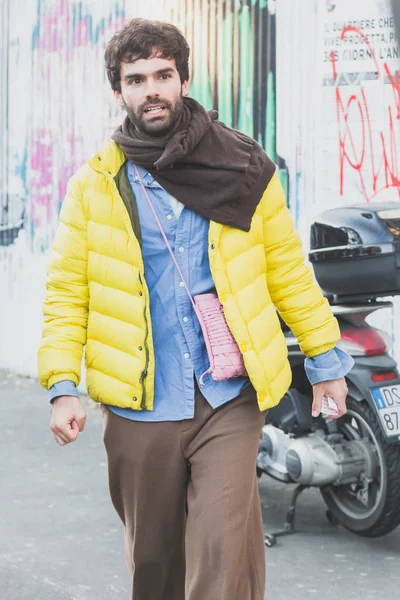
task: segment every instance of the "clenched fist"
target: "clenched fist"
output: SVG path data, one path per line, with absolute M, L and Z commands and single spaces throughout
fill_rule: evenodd
M 313 385 L 313 395 L 312 416 L 317 417 L 321 411 L 323 396 L 329 396 L 334 399 L 338 408 L 338 414 L 334 416 L 330 416 L 330 418 L 340 418 L 347 413 L 346 401 L 348 390 L 345 378 L 340 378 L 340 379 L 321 382 Z
M 52 402 L 52 408 L 50 426 L 55 439 L 60 446 L 76 441 L 79 433 L 84 429 L 86 418 L 86 414 L 82 404 L 79 398 L 74 396 L 59 396 Z

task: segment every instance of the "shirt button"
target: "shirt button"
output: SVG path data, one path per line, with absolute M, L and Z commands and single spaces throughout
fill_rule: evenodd
M 183 317 L 183 320 L 185 323 L 188 322 L 189 318 L 188 320 L 188 317 Z
M 184 287 L 184 285 L 185 285 L 183 281 L 182 280 L 179 284 L 180 287 Z
M 168 221 L 172 220 L 172 215 L 170 214 L 167 215 L 167 219 Z
M 184 248 L 182 247 L 180 247 L 179 250 L 180 253 L 183 253 L 184 252 Z
M 187 360 L 190 356 L 190 354 L 189 353 L 185 353 L 184 356 Z

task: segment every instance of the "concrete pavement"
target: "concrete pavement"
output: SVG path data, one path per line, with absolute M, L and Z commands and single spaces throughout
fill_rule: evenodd
M 102 441 L 101 412 L 92 402 L 85 400 L 88 416 L 86 428 L 76 443 L 63 448 L 57 446 L 48 427 L 49 407 L 46 394 L 35 381 L 0 373 L 0 421 L 2 430 L 0 452 L 0 600 L 129 600 L 129 580 L 125 567 L 122 528 L 108 498 L 106 461 Z M 267 587 L 266 598 L 276 600 L 308 600 L 315 597 L 324 600 L 397 600 L 400 596 L 400 528 L 385 538 L 374 540 L 360 538 L 339 527 L 333 527 L 326 521 L 324 504 L 317 490 L 308 490 L 301 496 L 298 505 L 298 534 L 278 539 L 276 547 L 266 549 L 267 565 Z M 292 489 L 263 476 L 260 483 L 265 529 L 274 530 L 282 525 Z

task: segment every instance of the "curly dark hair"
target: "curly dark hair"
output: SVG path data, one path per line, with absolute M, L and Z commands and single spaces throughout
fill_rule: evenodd
M 104 58 L 107 75 L 113 90 L 121 92 L 120 69 L 121 62 L 130 62 L 141 59 L 146 59 L 158 55 L 162 58 L 169 59 L 175 59 L 177 69 L 182 83 L 189 79 L 189 59 L 190 49 L 186 40 L 181 32 L 174 25 L 160 21 L 135 18 L 128 22 L 122 29 L 115 33 L 106 46 Z

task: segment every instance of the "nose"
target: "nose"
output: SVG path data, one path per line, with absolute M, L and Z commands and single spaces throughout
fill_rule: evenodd
M 153 78 L 149 78 L 147 81 L 146 91 L 146 95 L 148 99 L 150 99 L 158 97 L 159 95 L 157 83 Z

